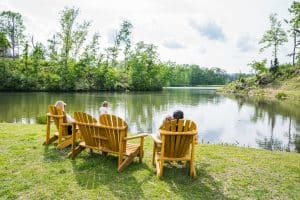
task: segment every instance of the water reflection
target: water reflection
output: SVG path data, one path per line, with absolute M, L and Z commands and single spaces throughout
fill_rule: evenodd
M 264 133 L 257 132 L 257 137 L 256 141 L 258 146 L 265 149 L 272 150 L 280 150 L 291 151 L 295 150 L 300 152 L 299 133 L 300 116 L 300 112 L 299 108 L 300 104 L 299 102 L 291 101 L 279 101 L 275 100 L 271 101 L 266 99 L 262 97 L 249 98 L 234 96 L 236 97 L 230 97 L 237 100 L 238 105 L 244 105 L 242 104 L 250 105 L 254 105 L 254 110 L 253 114 L 250 119 L 252 123 L 257 123 L 263 121 L 267 122 L 269 127 L 269 136 Z M 274 135 L 274 131 L 279 132 Z
M 47 105 L 53 103 L 59 99 L 63 100 L 68 103 L 66 110 L 71 114 L 75 111 L 82 111 L 87 112 L 98 118 L 98 110 L 102 101 L 107 100 L 110 102 L 110 111 L 122 117 L 128 122 L 130 131 L 135 132 L 156 132 L 165 114 L 171 114 L 174 110 L 179 109 L 183 110 L 185 114 L 185 118 L 193 119 L 198 124 L 199 136 L 200 141 L 215 143 L 228 143 L 243 146 L 257 147 L 272 150 L 300 151 L 300 102 L 290 102 L 270 101 L 266 99 L 258 98 L 250 98 L 231 96 L 224 96 L 216 94 L 214 90 L 178 89 L 174 90 L 166 90 L 159 92 L 113 93 L 106 92 L 90 93 L 0 93 L 0 121 L 19 123 L 35 123 L 35 118 L 40 115 L 45 115 L 47 109 Z

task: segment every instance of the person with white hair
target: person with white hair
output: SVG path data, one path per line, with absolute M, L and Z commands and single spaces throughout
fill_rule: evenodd
M 55 107 L 61 109 L 63 111 L 64 111 L 66 115 L 67 124 L 68 123 L 76 122 L 75 121 L 70 115 L 65 112 L 65 110 L 65 106 L 67 105 L 64 101 L 60 100 L 58 100 L 57 102 L 56 100 Z

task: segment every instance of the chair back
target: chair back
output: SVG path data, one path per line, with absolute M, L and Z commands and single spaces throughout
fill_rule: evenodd
M 127 135 L 128 127 L 126 122 L 121 118 L 117 116 L 109 114 L 102 114 L 104 115 L 100 115 L 99 119 L 100 125 L 104 128 L 106 137 L 107 137 L 109 146 L 110 149 L 115 152 L 119 152 L 121 150 L 118 148 L 122 147 L 124 152 L 126 149 L 126 141 L 123 139 L 128 136 Z M 123 142 L 122 143 L 122 144 L 119 143 Z
M 162 143 L 162 150 L 165 157 L 176 158 L 181 158 L 187 155 L 187 154 L 191 149 L 191 145 L 194 140 L 195 142 L 195 140 L 197 133 L 197 127 L 194 121 L 188 120 L 178 119 L 180 120 L 174 119 L 176 120 L 166 121 L 160 128 L 160 132 Z
M 98 126 L 97 128 L 97 120 L 90 115 L 86 113 L 82 112 L 74 112 L 74 118 L 79 129 L 81 136 L 82 140 L 84 141 L 86 146 L 91 147 L 99 147 L 105 140 L 106 138 L 99 137 L 101 135 L 101 130 Z
M 58 131 L 59 129 L 60 123 L 65 123 L 67 122 L 66 117 L 66 116 L 65 112 L 53 105 L 49 105 L 48 108 L 48 112 L 53 120 L 55 125 L 57 129 Z M 67 134 L 67 130 L 65 131 L 63 131 L 63 135 Z

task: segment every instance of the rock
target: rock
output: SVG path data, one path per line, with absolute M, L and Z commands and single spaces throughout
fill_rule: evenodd
M 273 77 L 269 75 L 265 76 L 263 76 L 258 79 L 257 82 L 259 85 L 265 85 L 271 83 L 273 81 Z
M 239 83 L 234 87 L 238 90 L 244 90 L 246 88 L 246 84 L 244 83 Z
M 296 69 L 294 72 L 294 74 L 299 75 L 300 75 L 300 69 Z

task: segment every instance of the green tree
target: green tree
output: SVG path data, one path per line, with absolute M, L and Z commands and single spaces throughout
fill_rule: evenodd
M 88 29 L 90 26 L 91 25 L 90 22 L 84 21 L 83 24 L 78 25 L 78 26 L 74 32 L 73 35 L 74 48 L 73 53 L 73 58 L 77 59 L 78 55 L 79 54 L 84 42 L 85 42 L 88 33 Z
M 6 34 L 4 32 L 0 32 L 0 56 L 5 57 L 5 56 L 7 52 L 7 50 L 10 46 L 10 44 L 6 37 Z
M 12 54 L 13 58 L 15 58 L 17 54 L 16 55 L 16 50 L 18 50 L 18 55 L 21 42 L 23 40 L 24 36 L 23 31 L 24 33 L 25 27 L 23 24 L 23 20 L 21 14 L 14 12 L 8 11 L 4 11 L 0 13 L 0 32 L 3 32 L 8 36 L 10 45 L 11 45 L 12 50 Z
M 277 71 L 278 65 L 278 60 L 277 56 L 279 45 L 280 47 L 283 43 L 287 42 L 287 36 L 285 32 L 282 28 L 281 26 L 281 22 L 277 20 L 277 14 L 271 14 L 269 18 L 270 20 L 271 25 L 269 30 L 266 31 L 259 43 L 264 45 L 260 50 L 261 52 L 268 48 L 272 47 L 273 49 L 273 54 L 274 58 L 273 62 L 274 62 L 272 67 L 271 65 L 271 70 Z
M 100 36 L 98 32 L 94 34 L 90 43 L 86 46 L 82 55 L 82 56 L 81 60 L 85 62 L 88 65 L 96 67 L 101 60 L 103 55 L 98 53 L 100 50 L 99 44 L 99 40 Z
M 130 38 L 131 34 L 131 30 L 133 27 L 133 26 L 129 21 L 125 20 L 124 20 L 121 25 L 120 30 L 117 30 L 114 35 L 114 44 L 113 46 L 106 49 L 107 57 L 107 61 L 108 65 L 110 60 L 111 62 L 112 67 L 117 67 L 117 60 L 119 53 L 119 52 L 121 49 L 121 45 L 123 44 L 125 45 L 123 53 L 124 53 L 124 65 L 125 69 L 127 69 L 127 65 L 128 57 L 130 52 L 131 44 L 131 40 Z
M 52 37 L 52 38 L 47 40 L 48 44 L 47 51 L 48 49 L 48 57 L 49 57 L 51 61 L 58 61 L 58 47 L 59 43 L 57 39 L 57 35 L 55 33 Z
M 134 90 L 160 90 L 166 82 L 165 72 L 161 65 L 163 65 L 159 61 L 157 51 L 157 47 L 152 44 L 146 44 L 143 42 L 139 42 L 129 58 L 128 63 L 130 67 L 129 73 L 130 81 L 130 88 Z
M 288 55 L 291 56 L 292 56 L 292 63 L 294 67 L 295 65 L 295 60 L 297 56 L 299 60 L 299 55 L 297 52 L 297 50 L 300 44 L 299 38 L 300 34 L 300 2 L 298 2 L 294 1 L 289 9 L 288 9 L 291 15 L 291 19 L 288 21 L 289 20 L 285 20 L 291 27 L 289 31 L 291 34 L 292 39 L 293 37 L 293 49 L 291 54 Z
M 60 75 L 62 79 L 61 85 L 62 89 L 67 89 L 72 88 L 72 85 L 74 85 L 75 77 L 75 73 L 74 75 L 75 70 L 76 62 L 75 64 L 76 57 L 80 51 L 83 43 L 86 39 L 87 34 L 90 23 L 85 21 L 81 24 L 76 24 L 76 20 L 79 14 L 79 9 L 71 8 L 66 7 L 60 14 L 60 19 L 61 31 L 57 34 L 59 41 L 61 45 L 61 60 L 63 67 L 60 71 Z M 75 56 L 70 63 L 71 55 Z M 54 43 L 51 44 L 54 45 Z
M 130 52 L 131 44 L 131 40 L 130 38 L 133 26 L 129 21 L 125 20 L 124 20 L 121 25 L 121 28 L 117 37 L 121 44 L 123 42 L 125 46 L 124 49 L 123 54 L 124 52 L 124 66 L 127 71 L 128 68 L 127 63 L 129 54 Z
M 65 74 L 67 72 L 69 56 L 72 49 L 73 43 L 73 31 L 75 23 L 75 21 L 79 13 L 79 9 L 71 8 L 67 8 L 67 7 L 61 12 L 60 17 L 61 32 L 57 34 L 60 39 L 62 44 L 61 55 L 62 61 L 64 66 L 64 70 Z
M 23 52 L 22 59 L 23 57 L 24 65 L 24 73 L 26 77 L 27 80 L 28 78 L 28 62 L 29 52 L 29 48 L 28 41 L 25 41 Z
M 268 71 L 266 67 L 267 60 L 265 59 L 261 61 L 252 61 L 252 62 L 248 64 L 255 72 L 256 74 L 260 74 L 264 73 Z

